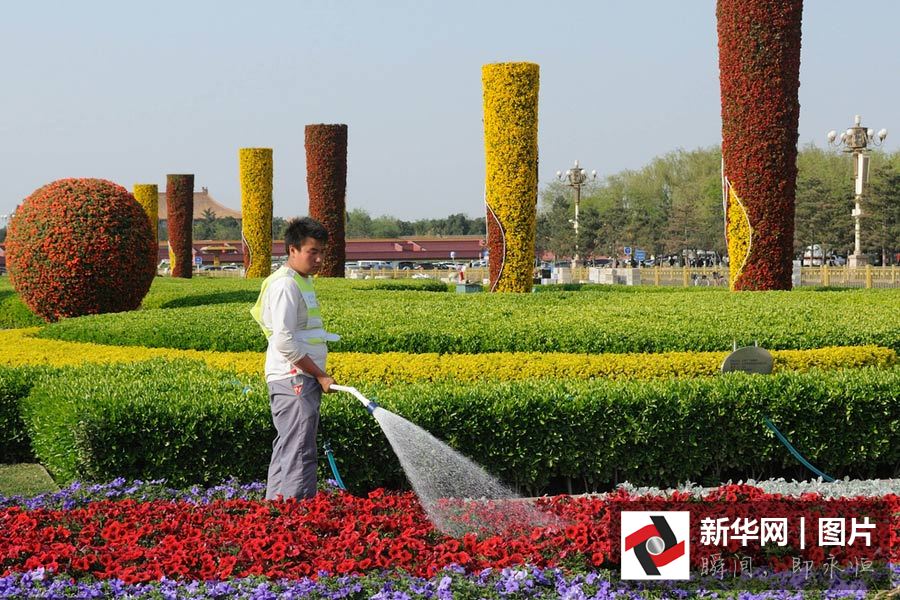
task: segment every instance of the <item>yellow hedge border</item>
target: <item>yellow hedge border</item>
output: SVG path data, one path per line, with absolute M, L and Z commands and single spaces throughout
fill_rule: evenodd
M 494 291 L 526 292 L 532 290 L 538 175 L 538 115 L 539 65 L 532 63 L 518 62 L 483 65 L 482 71 L 486 175 L 485 203 L 499 224 L 505 243 L 502 249 L 491 247 L 491 261 L 502 261 L 502 266 L 491 286 Z
M 158 208 L 159 196 L 158 185 L 154 184 L 135 184 L 133 187 L 133 194 L 135 198 L 142 207 L 149 218 L 154 241 L 154 251 L 156 251 L 156 245 L 158 241 L 158 225 L 159 219 Z
M 242 236 L 245 247 L 246 278 L 263 277 L 270 275 L 271 265 L 273 205 L 273 150 L 269 148 L 240 148 L 239 153 L 239 165 L 242 196 Z
M 658 378 L 688 378 L 715 375 L 728 352 L 671 352 L 655 354 L 602 354 L 598 355 L 554 353 L 422 354 L 396 353 L 371 354 L 355 353 L 330 353 L 329 359 L 330 370 L 339 383 L 383 382 L 387 384 L 442 381 L 474 382 L 481 381 L 511 381 L 533 379 L 587 379 L 642 380 Z M 158 357 L 203 360 L 212 367 L 242 373 L 263 375 L 264 354 L 252 352 L 223 352 L 111 346 L 43 339 L 31 337 L 39 328 L 0 330 L 0 365 L 14 366 L 44 364 L 59 366 L 93 363 L 135 362 Z M 807 371 L 813 368 L 826 370 L 870 366 L 887 367 L 898 363 L 897 354 L 891 349 L 873 346 L 815 348 L 814 350 L 774 350 L 775 371 Z

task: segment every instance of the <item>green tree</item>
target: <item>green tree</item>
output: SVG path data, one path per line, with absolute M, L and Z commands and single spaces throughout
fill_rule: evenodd
M 370 234 L 374 238 L 394 238 L 413 234 L 413 228 L 410 222 L 404 221 L 392 216 L 383 215 L 372 219 L 371 224 L 372 229 Z
M 198 240 L 209 240 L 214 239 L 213 235 L 214 233 L 216 218 L 216 213 L 210 208 L 204 209 L 204 211 L 201 219 L 194 220 L 193 225 L 193 239 Z
M 358 208 L 347 210 L 346 217 L 346 225 L 345 234 L 347 238 L 369 238 L 373 237 L 372 231 L 372 219 L 364 209 Z
M 273 240 L 283 240 L 288 223 L 288 220 L 282 217 L 273 217 L 273 221 L 272 230 Z M 238 228 L 240 232 L 240 224 L 235 220 L 238 224 Z
M 850 161 L 846 156 L 808 145 L 798 153 L 798 172 L 795 202 L 795 251 L 798 257 L 804 253 L 806 247 L 815 244 L 820 245 L 824 255 L 849 253 L 853 243 L 851 210 L 853 185 Z
M 879 256 L 878 262 L 883 265 L 896 264 L 897 255 L 900 250 L 900 172 L 890 160 L 881 160 L 879 166 L 871 173 L 869 190 L 864 200 L 863 216 L 862 220 L 864 249 Z

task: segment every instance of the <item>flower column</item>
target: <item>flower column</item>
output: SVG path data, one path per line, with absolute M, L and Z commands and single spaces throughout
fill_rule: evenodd
M 158 237 L 158 220 L 159 222 L 158 209 L 159 193 L 157 184 L 135 184 L 133 190 L 133 194 L 138 203 L 142 206 L 149 219 L 154 243 L 157 243 Z
M 244 247 L 244 258 L 245 274 L 247 278 L 269 276 L 271 269 L 273 203 L 273 150 L 269 148 L 241 148 L 239 152 L 239 164 L 242 195 L 242 239 Z
M 323 224 L 330 235 L 324 252 L 320 275 L 327 277 L 343 277 L 345 258 L 345 198 L 347 167 L 347 151 L 348 129 L 346 124 L 317 124 L 305 126 L 305 140 L 307 163 L 307 180 L 309 200 L 309 215 Z
M 166 196 L 168 236 L 171 267 L 171 273 L 173 277 L 192 278 L 192 239 L 194 174 L 168 174 L 167 179 Z
M 482 74 L 483 88 L 486 171 L 485 201 L 487 210 L 487 220 L 491 291 L 529 292 L 532 285 L 536 220 L 538 150 L 537 142 L 539 73 L 539 65 L 531 63 L 497 63 L 483 66 Z
M 799 104 L 798 98 L 801 32 L 802 0 L 718 0 L 717 11 L 722 117 L 723 187 L 731 290 L 791 289 L 791 284 Z

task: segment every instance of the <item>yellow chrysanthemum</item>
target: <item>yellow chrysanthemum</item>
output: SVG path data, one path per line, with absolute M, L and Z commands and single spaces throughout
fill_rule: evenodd
M 246 278 L 269 276 L 271 267 L 273 203 L 272 195 L 273 185 L 273 150 L 269 148 L 241 148 L 239 152 L 240 179 L 242 194 L 242 234 L 245 250 Z

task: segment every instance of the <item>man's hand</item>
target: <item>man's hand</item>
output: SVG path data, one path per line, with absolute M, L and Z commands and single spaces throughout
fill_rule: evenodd
M 329 375 L 325 374 L 316 378 L 322 388 L 323 393 L 332 393 L 331 386 L 335 384 L 335 380 Z

